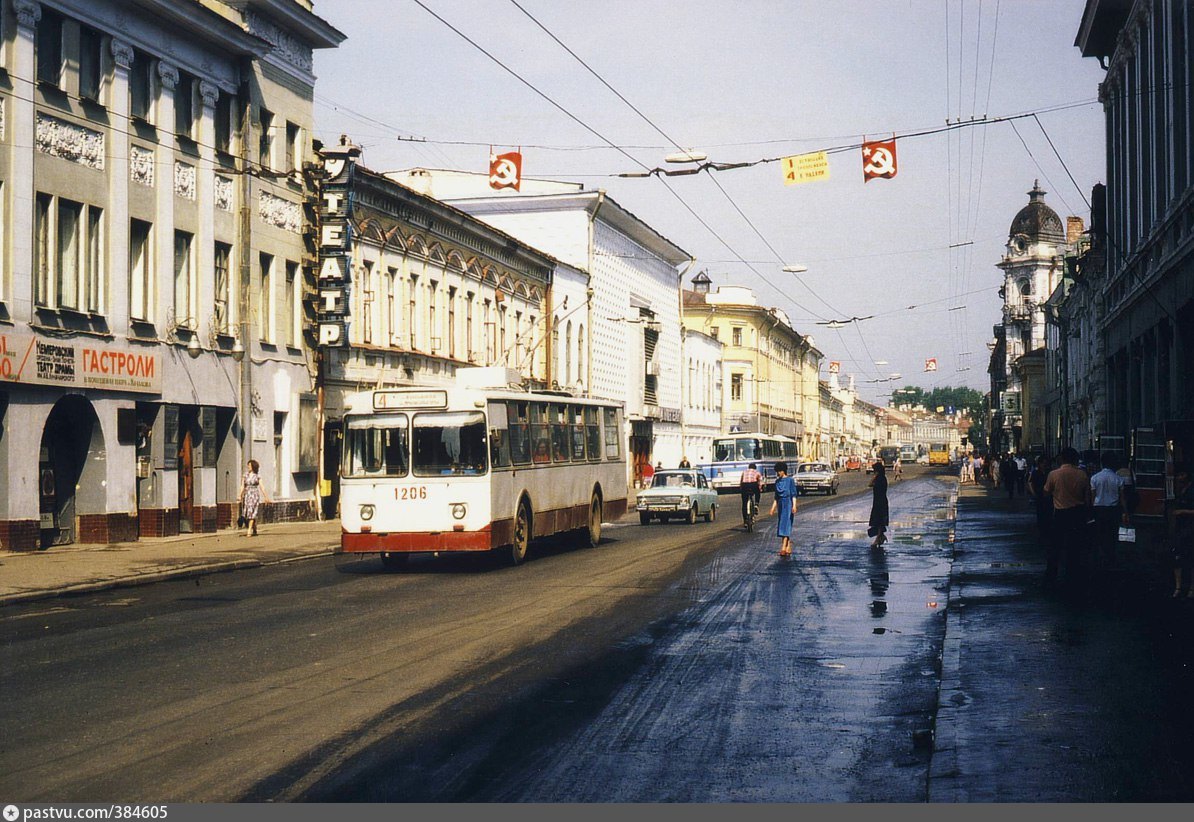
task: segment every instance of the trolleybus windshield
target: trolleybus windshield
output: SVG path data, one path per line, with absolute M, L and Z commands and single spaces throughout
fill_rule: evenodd
M 399 477 L 408 475 L 409 464 L 408 417 L 404 414 L 348 417 L 344 444 L 343 477 Z
M 488 464 L 485 415 L 478 411 L 416 413 L 413 418 L 412 441 L 414 475 L 423 477 L 462 474 L 485 474 Z

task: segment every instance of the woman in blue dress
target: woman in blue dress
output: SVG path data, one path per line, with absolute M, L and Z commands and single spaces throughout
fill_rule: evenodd
M 798 495 L 798 490 L 794 479 L 787 475 L 787 466 L 785 462 L 776 462 L 775 498 L 770 510 L 772 516 L 778 513 L 777 528 L 777 534 L 781 539 L 780 556 L 791 556 L 791 534 L 793 521 L 797 508 L 795 500 Z

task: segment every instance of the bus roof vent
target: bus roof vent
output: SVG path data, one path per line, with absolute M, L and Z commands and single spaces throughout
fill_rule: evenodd
M 486 367 L 469 367 L 457 369 L 455 376 L 457 385 L 463 388 L 503 388 L 521 383 L 522 378 L 517 369 L 495 366 Z

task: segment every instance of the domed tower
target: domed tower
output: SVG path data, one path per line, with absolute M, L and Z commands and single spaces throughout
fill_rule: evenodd
M 1006 416 L 1004 427 L 1009 430 L 1019 425 L 1020 412 L 1017 405 L 1022 389 L 1019 376 L 1014 366 L 1018 358 L 1034 350 L 1044 348 L 1046 329 L 1044 304 L 1062 277 L 1066 238 L 1064 223 L 1058 215 L 1044 200 L 1045 194 L 1036 180 L 1028 194 L 1029 202 L 1016 214 L 1011 223 L 1004 255 L 997 265 L 1003 272 L 1004 282 L 1000 292 L 1003 299 L 1002 322 L 995 328 L 995 337 L 1005 341 L 1005 355 L 1002 369 L 1010 405 L 1003 408 Z

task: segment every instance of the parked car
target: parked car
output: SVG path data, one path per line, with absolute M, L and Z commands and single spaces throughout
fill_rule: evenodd
M 852 455 L 847 458 L 845 469 L 848 471 L 861 471 L 863 468 L 863 460 L 861 456 L 857 455 Z
M 798 465 L 794 476 L 799 493 L 805 494 L 817 491 L 828 495 L 838 493 L 839 481 L 837 474 L 828 462 L 805 462 Z
M 709 484 L 704 474 L 697 470 L 657 470 L 649 487 L 638 492 L 636 505 L 641 525 L 648 525 L 653 518 L 665 522 L 672 517 L 682 518 L 690 524 L 695 523 L 698 516 L 703 516 L 708 523 L 716 519 L 718 504 L 718 494 Z

